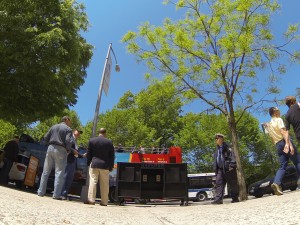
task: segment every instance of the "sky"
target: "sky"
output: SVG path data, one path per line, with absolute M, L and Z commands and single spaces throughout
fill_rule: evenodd
M 87 70 L 87 76 L 83 85 L 78 93 L 77 104 L 71 109 L 76 111 L 82 124 L 85 125 L 89 121 L 93 120 L 102 73 L 109 44 L 111 43 L 119 65 L 122 70 L 118 73 L 112 70 L 108 95 L 106 96 L 103 90 L 100 106 L 100 113 L 104 113 L 114 107 L 122 96 L 128 91 L 137 94 L 141 89 L 146 88 L 148 84 L 144 77 L 145 73 L 150 72 L 145 64 L 136 62 L 135 56 L 127 53 L 126 45 L 121 42 L 122 37 L 129 31 L 136 31 L 141 24 L 148 21 L 151 25 L 161 26 L 165 18 L 176 20 L 184 17 L 183 13 L 175 9 L 174 5 L 166 5 L 162 4 L 163 0 L 77 0 L 85 5 L 90 25 L 88 32 L 82 34 L 86 41 L 94 46 L 94 54 Z M 273 34 L 280 36 L 285 31 L 288 24 L 292 24 L 300 21 L 299 11 L 300 5 L 300 0 L 278 0 L 282 7 L 279 14 L 277 14 L 271 18 L 272 28 Z M 288 70 L 284 77 L 278 84 L 282 92 L 276 97 L 283 100 L 286 95 L 296 95 L 296 88 L 300 86 L 298 81 L 299 79 L 300 65 L 292 65 L 288 64 Z M 192 104 L 184 107 L 184 112 L 199 112 L 196 104 Z M 268 114 L 255 114 L 261 123 L 269 120 Z M 264 81 L 258 81 L 258 88 L 264 88 Z M 284 106 L 279 106 L 283 114 L 288 109 Z

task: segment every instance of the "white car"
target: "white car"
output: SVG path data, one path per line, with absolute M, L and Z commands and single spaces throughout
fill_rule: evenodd
M 9 181 L 11 182 L 15 182 L 16 186 L 18 187 L 22 187 L 24 180 L 26 172 L 29 162 L 30 158 L 27 154 L 19 153 L 18 156 L 18 161 L 13 163 L 12 167 L 9 174 Z M 0 163 L 0 168 L 4 167 L 3 166 L 3 162 L 1 165 Z M 37 177 L 36 180 L 36 184 L 38 180 L 38 178 Z
M 188 196 L 189 200 L 196 201 L 201 201 L 210 200 L 214 198 L 214 193 L 213 188 L 202 188 L 198 189 L 188 189 Z
M 29 157 L 26 155 L 22 154 L 18 154 L 18 162 L 14 162 L 9 174 L 9 180 L 13 182 L 15 182 L 18 187 L 21 187 L 25 177 L 26 172 L 29 162 Z

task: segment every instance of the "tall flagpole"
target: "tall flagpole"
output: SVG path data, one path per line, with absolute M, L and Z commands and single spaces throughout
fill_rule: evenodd
M 112 43 L 110 43 L 108 49 L 106 58 L 103 70 L 101 82 L 99 88 L 97 100 L 95 111 L 93 123 L 93 125 L 91 137 L 95 137 L 96 135 L 97 130 L 97 126 L 99 114 L 100 105 L 102 93 L 103 85 L 105 78 L 105 73 L 107 65 L 108 60 L 110 55 L 110 51 L 112 47 Z
M 110 57 L 110 52 L 112 52 L 116 62 L 115 70 L 118 72 L 120 71 L 120 68 L 117 62 L 117 61 L 116 57 L 112 48 L 112 43 L 110 43 L 108 49 L 103 70 L 102 76 L 99 88 L 98 94 L 95 111 L 92 131 L 91 138 L 96 136 L 97 130 L 97 125 L 99 116 L 100 102 L 101 102 L 102 90 L 105 82 L 105 86 L 104 89 L 106 94 L 107 94 L 109 86 L 109 82 L 112 64 Z M 86 181 L 84 186 L 82 186 L 80 198 L 81 201 L 85 202 L 88 200 L 88 196 L 89 178 L 89 166 L 87 166 L 87 174 Z

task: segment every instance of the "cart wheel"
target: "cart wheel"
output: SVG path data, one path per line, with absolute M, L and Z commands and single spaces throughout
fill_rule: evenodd
M 115 187 L 111 187 L 109 190 L 109 199 L 111 203 L 113 203 L 117 201 L 116 196 L 116 191 Z
M 118 205 L 120 206 L 124 206 L 125 204 L 124 198 L 119 198 L 118 201 Z
M 20 189 L 22 189 L 23 185 L 22 181 L 16 181 L 15 183 L 17 188 Z
M 180 206 L 184 206 L 184 200 L 181 200 Z
M 187 200 L 185 201 L 186 200 L 181 200 L 181 202 L 180 206 L 188 206 L 189 204 Z

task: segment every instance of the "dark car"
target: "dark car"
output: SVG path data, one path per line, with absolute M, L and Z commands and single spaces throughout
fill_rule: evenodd
M 273 175 L 274 176 L 269 176 L 264 179 L 250 185 L 248 191 L 249 189 L 249 195 L 255 196 L 255 197 L 259 198 L 266 194 L 274 194 L 274 192 L 271 187 L 271 185 L 274 181 L 275 176 Z M 297 172 L 294 166 L 288 166 L 285 173 L 284 177 L 283 177 L 281 186 L 283 191 L 286 190 L 290 190 L 292 191 L 297 189 Z

